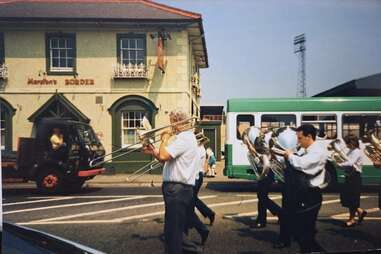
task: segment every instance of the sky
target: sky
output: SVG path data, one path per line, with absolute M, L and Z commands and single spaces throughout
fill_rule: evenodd
M 201 69 L 201 105 L 225 105 L 228 98 L 281 97 L 296 97 L 298 70 L 298 58 L 294 53 L 293 41 L 295 36 L 304 33 L 306 37 L 306 78 L 307 96 L 313 95 L 348 81 L 381 72 L 381 1 L 377 0 L 234 0 L 156 0 L 157 2 L 202 14 L 210 68 Z

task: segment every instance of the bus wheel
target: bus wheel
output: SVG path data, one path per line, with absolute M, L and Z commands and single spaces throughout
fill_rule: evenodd
M 63 183 L 63 175 L 60 171 L 53 169 L 49 170 L 45 170 L 40 174 L 39 175 L 37 181 L 37 188 L 44 193 L 53 194 L 59 193 L 62 189 Z

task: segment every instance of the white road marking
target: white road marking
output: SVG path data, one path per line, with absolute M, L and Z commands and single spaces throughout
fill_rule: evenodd
M 123 201 L 127 200 L 142 199 L 146 198 L 148 197 L 140 196 L 136 196 L 134 197 L 123 198 L 117 199 L 107 200 L 95 201 L 79 203 L 71 204 L 60 205 L 43 207 L 34 208 L 18 210 L 6 212 L 3 212 L 3 214 L 11 214 L 23 212 L 27 212 L 52 209 L 60 208 L 73 207 L 86 205 L 99 204 L 109 203 Z
M 69 196 L 72 198 L 78 199 L 85 198 L 83 199 L 90 198 L 95 198 L 93 199 L 100 198 L 116 198 L 133 197 L 139 196 L 142 197 L 151 197 L 149 198 L 163 197 L 163 195 L 97 195 L 93 196 Z M 39 196 L 41 197 L 28 197 L 28 199 L 47 199 L 52 197 L 43 196 Z M 58 196 L 58 198 L 62 197 L 68 197 L 66 196 Z M 57 197 L 56 195 L 55 197 Z
M 349 214 L 348 211 L 347 213 L 343 213 L 332 215 L 331 218 L 338 219 L 347 219 Z M 366 209 L 366 211 L 369 213 L 367 214 L 372 213 L 380 211 L 380 210 L 377 206 L 377 208 Z M 373 218 L 376 218 L 374 217 L 366 217 L 365 216 L 366 220 Z
M 232 215 L 224 215 L 223 218 L 230 219 L 240 218 L 241 217 L 255 216 L 259 213 L 256 211 L 253 212 L 241 213 L 240 213 Z M 329 204 L 336 203 L 340 202 L 340 199 L 333 199 L 335 200 L 331 200 L 323 201 L 322 204 L 323 205 Z M 276 196 L 278 197 L 273 197 L 271 198 L 272 200 L 281 199 L 281 196 Z M 363 196 L 360 198 L 364 199 L 365 198 L 369 198 L 369 196 Z M 276 219 L 277 221 L 278 217 L 274 217 L 273 216 L 274 220 Z M 267 217 L 268 218 L 272 218 L 272 217 Z
M 4 206 L 18 205 L 25 204 L 38 203 L 42 202 L 57 201 L 73 199 L 73 197 L 61 197 L 59 198 L 54 198 L 39 200 L 30 201 L 26 201 L 10 203 L 3 203 L 3 207 Z
M 136 205 L 126 207 L 122 207 L 110 209 L 96 211 L 83 213 L 58 217 L 51 218 L 47 219 L 32 221 L 33 222 L 46 222 L 53 221 L 64 220 L 81 217 L 107 213 L 121 211 L 136 209 L 149 207 L 154 206 L 159 206 L 164 204 L 163 200 L 160 202 L 150 203 L 146 204 Z M 214 195 L 209 195 L 211 196 L 202 196 L 199 198 L 203 199 L 213 198 L 217 197 Z
M 106 223 L 121 223 L 129 220 L 136 219 L 140 219 L 154 216 L 163 215 L 165 211 L 160 211 L 158 212 L 150 213 L 117 218 L 109 220 L 86 220 L 72 221 L 74 220 L 66 221 L 51 221 L 51 219 L 57 220 L 59 218 L 66 217 L 67 220 L 69 216 L 65 216 L 40 220 L 21 223 L 16 224 L 23 225 L 34 225 L 53 224 L 51 225 L 58 224 L 83 224 Z M 209 207 L 214 207 L 234 205 L 238 205 L 256 202 L 259 200 L 257 199 L 248 199 L 250 200 L 245 200 L 225 202 L 220 203 L 208 204 Z M 149 206 L 160 205 L 164 205 L 163 201 L 155 203 L 139 205 L 139 208 L 144 207 L 145 205 Z M 269 196 L 272 198 L 279 198 L 282 196 Z M 133 209 L 125 206 L 124 210 Z M 73 217 L 78 215 L 70 215 L 70 218 L 75 218 Z M 123 209 L 121 208 L 116 208 L 111 210 L 119 209 Z M 97 211 L 96 214 L 103 211 Z M 206 197 L 199 197 L 204 199 Z M 214 195 L 209 197 L 215 197 Z
M 222 206 L 237 205 L 245 204 L 249 203 L 253 203 L 258 201 L 257 197 L 256 199 L 252 199 L 236 201 L 225 202 L 212 204 L 208 204 L 209 207 L 218 207 Z M 281 196 L 270 196 L 271 199 L 274 199 L 281 198 Z

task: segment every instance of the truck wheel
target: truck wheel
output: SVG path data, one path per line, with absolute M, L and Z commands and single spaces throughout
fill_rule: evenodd
M 37 188 L 41 191 L 45 193 L 51 194 L 55 194 L 60 192 L 62 191 L 63 183 L 63 175 L 60 171 L 53 169 L 49 170 L 46 170 L 41 173 L 38 177 L 37 182 Z
M 78 192 L 81 190 L 83 185 L 85 181 L 85 180 L 80 179 L 82 180 L 75 180 L 66 182 L 64 187 L 65 191 L 65 192 L 69 193 L 73 193 Z

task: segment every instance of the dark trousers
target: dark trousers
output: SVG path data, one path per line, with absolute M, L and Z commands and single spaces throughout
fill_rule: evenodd
M 214 213 L 203 201 L 198 198 L 198 194 L 201 187 L 203 183 L 203 178 L 204 176 L 202 172 L 199 173 L 199 178 L 200 179 L 196 180 L 194 191 L 195 195 L 195 205 L 196 207 L 204 217 L 206 217 L 210 218 Z
M 162 190 L 164 198 L 165 206 L 165 222 L 164 226 L 165 242 L 165 252 L 169 254 L 175 254 L 182 253 L 182 249 L 183 233 L 185 230 L 189 208 L 192 203 L 193 194 L 193 190 L 192 186 L 183 184 L 182 183 L 164 182 L 162 186 Z
M 320 188 L 311 188 L 304 193 L 298 194 L 297 203 L 295 214 L 294 236 L 300 247 L 301 253 L 320 252 L 325 250 L 317 243 L 315 239 L 316 229 L 316 222 L 318 215 L 320 209 L 322 204 L 322 196 Z
M 208 210 L 212 211 L 198 198 L 198 193 L 202 185 L 203 179 L 202 173 L 199 174 L 199 179 L 197 179 L 194 187 L 193 188 L 193 193 L 194 193 L 191 207 L 190 207 L 189 211 L 186 234 L 187 232 L 188 234 L 188 229 L 194 227 L 200 235 L 208 231 L 207 227 L 204 224 L 199 218 L 195 212 L 195 207 L 196 207 L 200 210 L 197 206 L 197 204 L 202 204 L 201 207 L 204 207 L 200 209 L 204 209 L 202 213 L 203 215 L 203 212 L 208 213 Z M 206 210 L 205 207 L 207 208 Z
M 273 201 L 269 198 L 268 194 L 272 184 L 274 180 L 273 175 L 269 175 L 263 179 L 258 181 L 258 188 L 257 192 L 258 202 L 258 210 L 257 223 L 266 224 L 267 220 L 267 209 L 274 215 L 278 216 L 280 214 L 281 208 Z
M 284 177 L 285 181 L 282 187 L 282 209 L 280 215 L 280 232 L 279 241 L 280 241 L 286 244 L 290 244 L 293 233 L 291 229 L 293 224 L 293 220 L 295 219 L 295 207 L 294 182 L 292 172 L 293 169 L 291 167 L 287 167 L 284 172 Z

